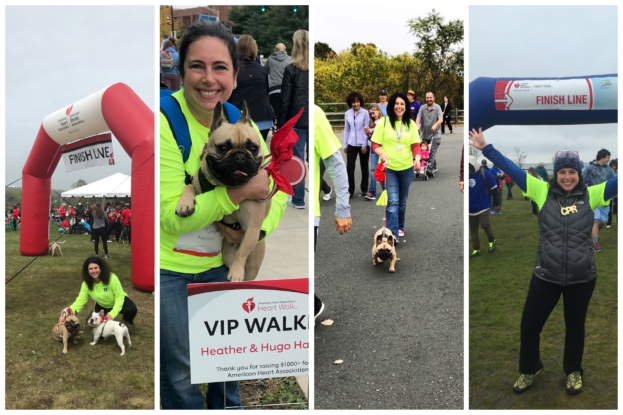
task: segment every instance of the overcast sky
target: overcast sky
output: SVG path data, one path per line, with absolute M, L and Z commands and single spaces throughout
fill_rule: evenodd
M 617 6 L 469 6 L 469 81 L 482 77 L 560 77 L 593 75 L 617 73 Z M 598 150 L 605 147 L 612 153 L 612 159 L 617 156 L 617 124 L 554 126 L 504 126 L 492 127 L 485 132 L 486 140 L 507 156 L 512 155 L 514 147 L 518 147 L 528 155 L 526 162 L 532 165 L 542 161 L 548 164 L 558 149 L 578 150 L 585 164 L 594 159 Z
M 406 52 L 411 53 L 415 51 L 416 38 L 408 31 L 407 21 L 413 18 L 424 17 L 434 9 L 444 17 L 446 24 L 449 20 L 466 19 L 465 13 L 466 7 L 461 7 L 451 3 L 446 4 L 415 2 L 387 2 L 367 3 L 365 7 L 361 3 L 339 2 L 333 2 L 328 6 L 324 6 L 312 11 L 314 19 L 312 30 L 313 43 L 318 42 L 327 43 L 334 51 L 339 52 L 349 48 L 353 42 L 365 43 L 373 43 L 380 49 L 392 55 L 399 55 Z
M 11 6 L 6 8 L 6 138 L 5 143 L 6 153 L 5 178 L 7 184 L 19 178 L 44 117 L 115 83 L 126 83 L 153 111 L 154 107 L 156 53 L 157 43 L 154 39 L 155 6 L 85 6 L 23 7 Z M 131 174 L 131 161 L 117 140 L 112 139 L 116 165 L 97 167 L 66 173 L 62 159 L 52 177 L 52 188 L 70 190 L 72 184 L 81 178 L 90 183 L 118 172 Z M 14 185 L 21 186 L 21 181 Z

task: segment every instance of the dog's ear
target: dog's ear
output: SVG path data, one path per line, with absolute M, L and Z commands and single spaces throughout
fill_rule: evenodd
M 249 110 L 246 101 L 243 101 L 243 105 L 242 112 L 240 119 L 239 118 L 238 123 L 252 125 Z
M 392 247 L 394 247 L 394 239 L 393 235 L 389 235 L 391 236 L 388 236 L 387 241 L 388 239 L 388 244 Z
M 382 233 L 381 235 L 378 235 L 376 239 L 376 246 L 378 246 L 382 243 L 383 237 Z
M 211 131 L 212 131 L 220 127 L 224 122 L 228 122 L 225 116 L 223 104 L 219 101 L 216 105 L 214 110 L 212 123 L 211 127 Z
M 103 309 L 99 311 L 98 315 L 103 316 L 104 316 L 105 313 Z

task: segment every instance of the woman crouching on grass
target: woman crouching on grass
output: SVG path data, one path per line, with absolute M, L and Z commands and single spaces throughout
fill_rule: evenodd
M 566 328 L 563 368 L 567 376 L 567 394 L 577 394 L 583 391 L 582 379 L 583 371 L 581 366 L 585 339 L 585 322 L 588 308 L 596 282 L 597 272 L 594 257 L 591 235 L 594 219 L 593 209 L 608 205 L 610 199 L 617 196 L 617 176 L 597 186 L 586 187 L 582 179 L 579 155 L 576 151 L 559 151 L 556 155 L 554 165 L 554 176 L 549 182 L 541 181 L 523 171 L 515 164 L 485 142 L 482 130 L 473 130 L 469 133 L 472 146 L 510 175 L 515 183 L 539 208 L 538 218 L 540 235 L 537 256 L 521 321 L 521 341 L 519 361 L 520 376 L 512 389 L 519 394 L 529 390 L 536 376 L 544 367 L 539 354 L 540 334 L 550 314 L 562 295 L 564 299 L 564 316 Z
M 94 312 L 102 310 L 106 313 L 104 318 L 107 320 L 113 320 L 121 313 L 123 320 L 130 328 L 133 324 L 138 310 L 137 307 L 124 291 L 118 278 L 110 269 L 105 261 L 98 257 L 90 257 L 84 263 L 82 269 L 82 275 L 83 281 L 79 295 L 71 306 L 69 306 L 69 314 L 77 314 L 84 307 L 90 296 L 95 302 Z M 63 323 L 67 315 L 63 312 L 59 321 Z

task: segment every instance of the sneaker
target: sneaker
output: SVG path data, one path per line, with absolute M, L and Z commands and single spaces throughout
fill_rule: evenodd
M 303 205 L 295 205 L 290 199 L 287 201 L 287 205 L 293 207 L 297 209 L 305 209 L 305 206 Z
M 106 253 L 105 258 L 108 259 L 112 258 L 112 256 L 108 254 L 107 255 Z
M 581 393 L 583 389 L 581 372 L 575 371 L 567 376 L 567 393 L 571 395 L 575 395 Z
M 314 317 L 316 318 L 323 312 L 325 307 L 324 306 L 323 302 L 316 296 L 315 297 L 315 310 Z
M 470 258 L 479 256 L 481 252 L 480 250 L 474 250 L 469 256 Z
M 488 252 L 491 253 L 496 250 L 496 242 L 495 240 L 491 243 L 489 243 L 489 245 Z
M 107 240 L 108 243 L 112 243 L 112 241 L 111 240 Z
M 405 235 L 405 234 L 404 230 L 399 230 L 398 235 L 400 237 L 404 237 Z
M 495 211 L 492 209 L 491 208 L 490 213 L 491 215 L 495 215 Z
M 369 200 L 376 200 L 376 199 L 375 195 L 372 195 L 369 191 L 365 196 L 366 199 Z
M 594 252 L 601 252 L 600 244 L 599 243 L 595 243 L 594 246 Z
M 606 228 L 611 228 L 611 225 L 607 225 Z
M 329 192 L 324 194 L 322 199 L 325 201 L 329 201 L 331 197 L 331 195 L 333 191 L 332 187 Z
M 501 215 L 502 214 L 501 210 L 496 213 L 499 215 Z
M 100 258 L 100 256 L 98 255 L 95 256 L 98 258 Z
M 420 174 L 418 170 L 415 174 L 415 177 L 418 178 L 420 177 Z
M 513 391 L 518 394 L 526 392 L 532 385 L 534 380 L 538 374 L 540 374 L 543 369 L 541 368 L 537 373 L 533 374 L 520 374 L 520 376 L 513 388 Z
M 435 174 L 436 174 L 438 170 L 437 167 L 435 167 L 432 169 L 432 173 Z
M 394 243 L 396 247 L 398 246 L 400 242 L 398 238 L 395 238 Z

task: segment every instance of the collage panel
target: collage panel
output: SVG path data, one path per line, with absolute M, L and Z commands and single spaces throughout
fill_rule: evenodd
M 6 64 L 5 189 L 5 409 L 153 409 L 155 405 L 154 236 L 154 59 L 153 55 L 155 7 L 10 6 L 5 9 L 6 35 Z
M 503 6 L 470 6 L 469 11 L 469 229 L 469 409 L 617 409 L 618 297 L 618 272 L 617 177 L 618 157 L 617 126 L 618 51 L 604 39 L 617 39 L 617 6 Z M 591 31 L 568 30 L 590 22 Z M 521 36 L 496 36 L 503 33 L 521 33 Z
M 383 15 L 401 16 L 390 25 L 366 8 L 354 8 L 350 5 L 333 5 L 314 32 L 314 159 L 315 177 L 314 200 L 319 204 L 315 212 L 315 256 L 314 409 L 462 409 L 464 405 L 464 317 L 464 248 L 462 174 L 461 167 L 464 137 L 464 97 L 463 60 L 464 18 L 461 9 L 436 5 L 434 10 L 394 3 L 383 4 Z
M 162 409 L 308 409 L 309 339 L 309 204 L 306 149 L 309 132 L 309 15 L 308 6 L 216 6 L 204 7 L 160 6 L 160 267 L 160 405 Z

